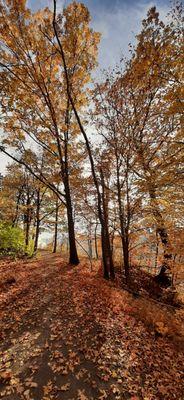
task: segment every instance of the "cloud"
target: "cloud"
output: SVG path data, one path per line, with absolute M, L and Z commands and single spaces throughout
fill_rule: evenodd
M 36 10 L 43 8 L 49 7 L 52 11 L 53 7 L 53 0 L 28 0 L 27 3 L 28 7 L 35 11 Z M 64 0 L 58 0 L 57 3 L 57 11 L 59 12 L 63 9 L 63 5 L 64 7 L 68 1 Z
M 152 5 L 157 5 L 158 10 L 161 18 L 165 19 L 165 17 L 169 9 L 167 5 L 161 5 L 150 2 L 146 3 L 142 2 L 138 2 L 133 4 L 131 3 L 124 3 L 118 6 L 114 7 L 113 11 L 107 8 L 101 9 L 101 12 L 96 15 L 92 22 L 92 25 L 94 29 L 102 34 L 101 42 L 99 50 L 99 68 L 107 68 L 110 66 L 115 66 L 116 62 L 117 64 L 122 56 L 123 55 L 128 56 L 128 43 L 135 43 L 135 35 L 140 31 L 141 27 L 141 22 L 146 16 L 147 12 Z

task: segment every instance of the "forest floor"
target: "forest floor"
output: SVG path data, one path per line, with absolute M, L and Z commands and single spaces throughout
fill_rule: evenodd
M 184 400 L 184 370 L 183 365 L 184 355 L 180 330 L 182 326 L 175 312 L 166 307 L 152 303 L 147 299 L 136 299 L 129 293 L 117 287 L 115 283 L 105 282 L 95 267 L 91 273 L 89 265 L 83 262 L 77 267 L 71 267 L 58 255 L 46 254 L 39 259 L 16 261 L 1 261 L 0 272 L 1 351 L 0 380 L 1 388 L 0 397 L 6 400 L 67 400 L 125 399 L 138 400 Z M 171 331 L 169 323 L 174 320 Z M 173 326 L 177 327 L 173 334 Z

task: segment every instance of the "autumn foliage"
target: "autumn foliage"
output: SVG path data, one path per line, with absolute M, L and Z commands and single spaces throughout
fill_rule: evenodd
M 11 161 L 0 181 L 0 274 L 2 325 L 2 337 L 5 342 L 10 331 L 11 346 L 2 350 L 3 364 L 0 377 L 5 398 L 33 400 L 32 396 L 45 400 L 68 399 L 76 400 L 100 399 L 161 400 L 182 399 L 182 387 L 178 381 L 182 376 L 180 347 L 183 341 L 183 258 L 183 134 L 183 6 L 176 2 L 162 22 L 156 7 L 151 7 L 133 44 L 129 46 L 129 56 L 121 59 L 114 69 L 109 68 L 98 77 L 98 51 L 101 35 L 92 28 L 90 12 L 84 4 L 74 1 L 60 9 L 57 1 L 53 0 L 52 6 L 35 11 L 28 7 L 26 0 L 0 0 L 0 149 Z M 162 356 L 167 367 L 159 380 L 156 371 L 161 369 Z M 23 382 L 25 354 L 29 354 L 29 365 Z M 36 325 L 39 319 L 43 325 L 43 330 Z M 22 344 L 19 358 L 19 339 Z M 41 252 L 45 238 L 47 245 Z M 178 344 L 176 350 L 170 340 Z M 17 361 L 12 361 L 13 350 Z M 62 255 L 49 255 L 51 251 Z

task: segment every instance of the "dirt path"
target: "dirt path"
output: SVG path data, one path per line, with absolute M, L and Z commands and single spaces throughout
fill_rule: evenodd
M 2 276 L 15 276 L 17 283 L 2 286 L 2 293 L 0 299 L 2 347 L 0 372 L 1 380 L 1 398 L 12 400 L 22 399 L 27 400 L 91 400 L 102 399 L 163 400 L 184 400 L 183 382 L 184 372 L 182 364 L 184 354 L 167 339 L 160 337 L 156 338 L 154 333 L 146 328 L 142 322 L 129 315 L 129 306 L 125 299 L 123 312 L 118 309 L 118 296 L 113 287 L 102 279 L 81 266 L 72 268 L 62 261 L 59 256 L 47 255 L 38 261 L 22 262 L 2 266 L 0 270 Z M 121 295 L 126 297 L 126 292 Z

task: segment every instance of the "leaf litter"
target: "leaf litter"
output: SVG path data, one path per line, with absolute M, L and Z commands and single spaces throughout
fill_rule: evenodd
M 166 337 L 161 335 L 157 337 L 152 329 L 148 327 L 138 318 L 132 314 L 132 305 L 126 292 L 118 289 L 111 284 L 103 280 L 96 271 L 90 272 L 88 265 L 83 264 L 73 268 L 65 263 L 59 256 L 48 255 L 40 259 L 27 262 L 18 262 L 12 267 L 17 282 L 1 295 L 0 311 L 2 315 L 1 326 L 1 333 L 2 337 L 0 374 L 1 386 L 1 398 L 12 400 L 20 399 L 29 400 L 95 400 L 99 399 L 136 400 L 183 400 L 184 393 L 183 386 L 184 377 L 182 349 L 175 346 L 173 342 Z M 11 271 L 11 262 L 6 268 Z M 3 263 L 3 272 L 5 267 Z

